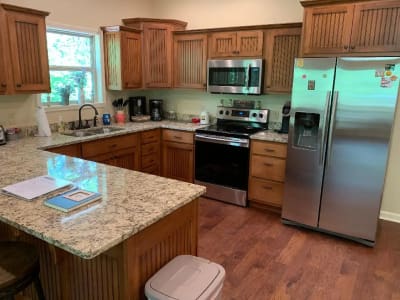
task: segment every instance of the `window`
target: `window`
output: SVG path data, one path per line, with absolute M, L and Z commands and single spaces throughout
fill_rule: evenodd
M 98 73 L 98 51 L 96 51 L 98 40 L 98 36 L 96 40 L 96 34 L 79 32 L 69 30 L 54 28 L 47 28 L 47 41 L 50 76 L 51 93 L 41 95 L 41 101 L 43 105 L 50 106 L 58 105 L 65 106 L 72 104 L 80 105 L 86 103 L 94 103 L 101 102 L 101 91 L 99 88 L 100 77 Z

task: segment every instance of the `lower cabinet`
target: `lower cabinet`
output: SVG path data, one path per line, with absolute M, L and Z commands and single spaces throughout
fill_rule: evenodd
M 86 142 L 81 144 L 82 154 L 82 158 L 93 161 L 111 165 L 133 170 L 139 170 L 139 153 L 137 144 L 138 142 L 137 133 L 107 138 Z
M 81 145 L 79 142 L 78 144 L 74 144 L 57 147 L 47 149 L 47 151 L 59 154 L 67 155 L 73 157 L 81 157 Z
M 285 176 L 285 172 L 287 149 L 287 145 L 282 143 L 258 141 L 253 140 L 251 144 L 250 171 L 249 184 L 249 191 L 248 195 L 249 201 L 261 204 L 280 208 L 282 205 L 283 192 Z
M 194 133 L 174 130 L 164 129 L 162 135 L 162 176 L 179 180 L 189 182 L 193 182 L 194 178 L 194 138 L 193 134 Z
M 145 131 L 140 133 L 141 160 L 140 163 L 140 171 L 147 173 L 156 175 L 160 175 L 161 168 L 160 157 L 161 146 L 160 139 L 161 134 L 159 129 L 155 129 L 153 130 Z

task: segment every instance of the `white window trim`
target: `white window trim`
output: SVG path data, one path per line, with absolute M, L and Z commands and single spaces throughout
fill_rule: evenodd
M 81 34 L 90 34 L 94 35 L 94 41 L 95 47 L 94 51 L 96 52 L 95 59 L 95 63 L 97 82 L 97 98 L 103 102 L 96 102 L 91 104 L 98 108 L 104 108 L 106 105 L 106 94 L 104 74 L 103 63 L 104 59 L 103 44 L 103 37 L 102 32 L 100 28 L 96 29 L 85 27 L 76 26 L 65 24 L 53 22 L 46 22 L 46 33 L 48 29 L 57 29 L 64 30 Z M 57 105 L 50 106 L 39 104 L 44 107 L 45 111 L 77 111 L 81 105 L 75 104 L 71 104 L 67 106 Z M 37 94 L 37 103 L 41 103 L 41 98 L 40 94 Z

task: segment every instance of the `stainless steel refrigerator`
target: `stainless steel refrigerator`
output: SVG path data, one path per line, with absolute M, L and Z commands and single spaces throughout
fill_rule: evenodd
M 346 58 L 318 58 L 296 59 L 295 64 L 291 104 L 286 173 L 282 214 L 283 223 L 304 226 L 350 238 L 368 245 L 374 245 L 387 162 L 389 144 L 399 86 L 400 68 L 400 57 L 361 58 L 350 57 Z

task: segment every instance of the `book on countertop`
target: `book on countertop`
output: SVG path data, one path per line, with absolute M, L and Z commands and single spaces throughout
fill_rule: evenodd
M 3 187 L 1 190 L 2 193 L 26 200 L 32 201 L 36 198 L 61 189 L 73 186 L 72 182 L 62 179 L 52 177 L 47 175 L 36 177 L 23 181 L 10 185 Z
M 92 192 L 78 188 L 76 188 L 66 192 L 50 198 L 44 201 L 44 204 L 52 208 L 60 210 L 64 212 L 69 212 L 96 201 L 101 199 L 101 194 L 96 192 Z

